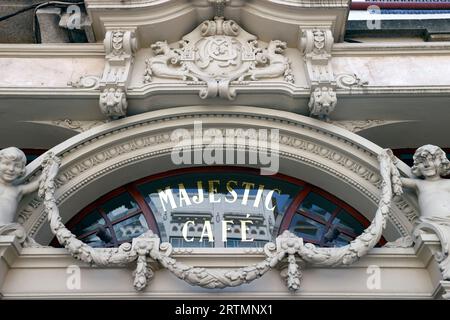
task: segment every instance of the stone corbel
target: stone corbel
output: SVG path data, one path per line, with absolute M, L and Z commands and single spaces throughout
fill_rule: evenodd
M 438 222 L 422 221 L 415 227 L 413 232 L 414 242 L 416 243 L 418 255 L 427 266 L 430 259 L 434 259 L 440 272 L 441 276 L 438 280 L 432 276 L 432 280 L 436 281 L 435 298 L 450 300 L 450 288 L 449 261 L 450 259 L 448 254 L 449 250 L 449 244 L 448 239 L 450 234 L 450 230 L 448 226 L 439 224 Z
M 439 264 L 440 270 L 444 281 L 450 281 L 450 254 L 449 256 L 450 248 L 450 225 L 448 221 L 443 219 L 436 218 L 428 219 L 423 221 L 415 227 L 414 231 L 414 235 L 417 240 L 423 232 L 428 233 L 435 234 L 439 240 L 440 248 L 438 249 L 431 246 L 434 257 Z
M 331 53 L 334 41 L 331 30 L 327 28 L 302 28 L 302 34 L 299 46 L 304 58 L 307 80 L 311 89 L 311 94 L 309 103 L 308 103 L 310 115 L 318 118 L 328 120 L 330 113 L 334 110 L 337 103 L 336 90 L 336 82 L 331 63 Z
M 126 115 L 127 107 L 127 100 L 126 96 L 127 88 L 131 75 L 134 57 L 137 50 L 137 40 L 135 36 L 135 32 L 131 30 L 108 30 L 105 36 L 104 43 L 106 56 L 105 66 L 102 77 L 99 83 L 99 87 L 101 92 L 99 104 L 101 111 L 111 119 L 116 119 Z

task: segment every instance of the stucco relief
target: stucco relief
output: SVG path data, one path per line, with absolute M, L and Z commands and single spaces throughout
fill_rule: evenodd
M 278 40 L 271 41 L 266 48 L 260 48 L 257 37 L 243 30 L 235 21 L 216 16 L 213 20 L 205 21 L 190 33 L 184 36 L 176 48 L 171 48 L 166 41 L 159 41 L 151 45 L 155 56 L 146 60 L 146 68 L 144 74 L 144 83 L 153 82 L 155 77 L 181 80 L 196 85 L 206 85 L 206 88 L 200 90 L 200 98 L 211 98 L 218 97 L 230 99 L 234 99 L 236 95 L 235 90 L 229 86 L 232 81 L 236 81 L 240 84 L 245 84 L 245 80 L 254 81 L 266 78 L 280 78 L 284 81 L 294 84 L 294 76 L 288 59 L 283 53 L 287 47 L 286 43 Z
M 364 186 L 363 180 L 378 189 L 381 187 L 381 178 L 378 173 L 359 160 L 336 148 L 330 147 L 329 142 L 332 138 L 335 145 L 342 143 L 346 140 L 339 136 L 313 127 L 308 124 L 289 120 L 281 120 L 276 117 L 269 116 L 265 110 L 263 115 L 257 115 L 253 110 L 252 115 L 226 114 L 214 114 L 206 115 L 183 113 L 183 115 L 167 116 L 164 120 L 160 119 L 147 120 L 138 124 L 119 128 L 100 135 L 95 134 L 91 139 L 83 140 L 82 146 L 90 148 L 101 142 L 103 138 L 117 140 L 117 143 L 108 143 L 93 153 L 83 154 L 81 146 L 65 151 L 61 155 L 64 164 L 66 157 L 71 157 L 70 164 L 63 166 L 56 182 L 59 190 L 64 190 L 58 194 L 57 203 L 65 201 L 84 186 L 121 167 L 130 165 L 135 162 L 171 153 L 170 131 L 146 132 L 148 128 L 152 128 L 152 124 L 158 125 L 164 122 L 170 127 L 175 122 L 198 119 L 227 122 L 228 117 L 233 123 L 240 118 L 244 121 L 269 121 L 288 131 L 280 136 L 281 151 L 280 156 L 313 166 L 339 179 L 342 183 L 350 185 L 358 190 L 376 204 L 379 198 Z M 46 219 L 42 210 L 40 198 L 32 197 L 21 204 L 20 219 L 26 223 L 27 229 L 31 235 L 35 235 Z M 403 197 L 394 197 L 394 203 L 398 210 L 411 221 L 415 220 L 416 213 L 413 205 Z M 389 218 L 401 235 L 405 236 L 409 235 L 409 228 L 394 214 L 390 214 Z M 310 133 L 321 135 L 328 141 L 325 145 L 319 142 L 316 138 L 312 140 L 305 136 L 289 133 L 295 128 Z M 344 142 L 358 154 L 362 149 L 349 141 Z M 120 160 L 124 154 L 128 154 L 127 159 Z M 85 178 L 81 180 L 78 178 L 81 174 Z M 127 135 L 127 139 L 123 140 L 123 135 Z M 80 152 L 76 159 L 72 157 Z M 294 149 L 285 149 L 290 146 Z
M 307 28 L 302 31 L 302 35 L 300 39 L 300 50 L 302 51 L 306 69 L 306 74 L 310 88 L 309 112 L 310 116 L 323 120 L 329 121 L 330 114 L 334 111 L 337 103 L 336 89 L 345 89 L 360 88 L 366 86 L 369 82 L 360 78 L 355 74 L 342 73 L 338 74 L 334 74 L 332 63 L 332 50 L 334 43 L 334 39 L 330 29 L 314 28 Z
M 137 50 L 137 40 L 134 31 L 126 30 L 110 30 L 105 34 L 104 44 L 106 56 L 104 72 L 97 86 L 95 79 L 91 78 L 84 80 L 80 79 L 80 86 L 92 85 L 92 88 L 99 88 L 101 92 L 99 100 L 99 105 L 102 112 L 107 116 L 112 119 L 120 118 L 126 115 L 127 107 L 126 93 L 131 74 L 135 54 Z
M 301 272 L 296 257 L 303 262 L 319 266 L 328 266 L 351 265 L 369 252 L 378 242 L 386 225 L 386 221 L 391 204 L 393 194 L 400 191 L 400 181 L 399 174 L 394 165 L 395 160 L 390 150 L 383 150 L 379 156 L 380 166 L 380 173 L 383 181 L 379 206 L 374 219 L 368 228 L 347 246 L 336 248 L 321 248 L 309 243 L 304 244 L 302 239 L 287 231 L 277 237 L 275 243 L 267 243 L 264 248 L 266 257 L 262 262 L 235 270 L 199 268 L 180 263 L 170 256 L 172 252 L 172 246 L 168 243 L 160 243 L 160 239 L 150 231 L 132 240 L 132 244 L 126 242 L 117 248 L 93 248 L 79 240 L 62 223 L 55 197 L 56 184 L 54 179 L 60 160 L 49 153 L 43 163 L 43 182 L 40 188 L 39 193 L 44 200 L 44 207 L 47 214 L 51 229 L 58 240 L 70 253 L 75 258 L 93 265 L 107 266 L 112 265 L 121 265 L 136 261 L 136 268 L 134 274 L 134 288 L 139 291 L 145 289 L 148 283 L 154 276 L 154 271 L 147 261 L 147 257 L 151 258 L 180 279 L 192 285 L 210 289 L 232 287 L 251 282 L 275 267 L 286 258 L 288 263 L 286 275 L 286 283 L 290 291 L 297 291 L 300 287 Z

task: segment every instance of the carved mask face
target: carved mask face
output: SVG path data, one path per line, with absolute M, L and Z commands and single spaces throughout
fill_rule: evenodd
M 3 181 L 8 182 L 12 182 L 21 176 L 24 170 L 22 162 L 17 160 L 12 160 L 7 158 L 3 158 L 0 162 L 0 176 Z

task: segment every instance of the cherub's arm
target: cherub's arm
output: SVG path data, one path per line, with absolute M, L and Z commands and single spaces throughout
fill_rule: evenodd
M 35 191 L 39 188 L 40 180 L 41 179 L 37 179 L 37 180 L 30 182 L 30 183 L 19 186 L 20 189 L 21 187 L 22 194 L 26 194 L 31 193 Z
M 417 181 L 416 179 L 406 178 L 402 178 L 404 177 L 400 178 L 402 183 L 402 186 L 406 188 L 410 188 L 413 189 L 417 187 Z
M 22 194 L 26 194 L 31 193 L 35 191 L 39 188 L 41 180 L 43 179 L 43 175 L 41 175 L 40 178 L 27 184 L 19 186 L 21 188 Z M 47 175 L 47 179 L 49 179 L 53 180 L 56 176 L 57 175 L 59 166 L 55 163 L 49 168 Z

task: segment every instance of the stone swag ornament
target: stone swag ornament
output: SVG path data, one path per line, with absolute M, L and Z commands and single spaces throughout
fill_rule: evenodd
M 165 268 L 180 279 L 192 285 L 210 289 L 238 286 L 252 281 L 262 276 L 270 270 L 276 268 L 281 269 L 281 275 L 285 280 L 290 291 L 297 291 L 300 287 L 302 274 L 300 267 L 309 264 L 317 266 L 330 266 L 349 265 L 355 262 L 368 253 L 378 242 L 385 227 L 393 196 L 401 192 L 399 173 L 395 167 L 395 159 L 390 150 L 384 150 L 379 154 L 380 170 L 382 179 L 381 192 L 379 207 L 371 224 L 363 233 L 346 246 L 335 248 L 322 248 L 309 243 L 304 243 L 302 239 L 287 231 L 276 238 L 275 243 L 269 242 L 264 247 L 265 258 L 261 262 L 237 269 L 214 269 L 202 268 L 186 265 L 171 257 L 172 247 L 170 243 L 160 243 L 160 238 L 151 231 L 147 232 L 132 240 L 132 243 L 125 243 L 116 248 L 93 248 L 79 240 L 66 227 L 62 222 L 56 202 L 55 195 L 56 186 L 54 180 L 60 160 L 49 153 L 43 162 L 43 171 L 39 193 L 44 200 L 44 209 L 47 214 L 51 229 L 60 244 L 67 249 L 74 258 L 96 266 L 125 265 L 131 263 L 136 263 L 136 268 L 134 272 L 134 288 L 139 291 L 144 290 L 154 276 L 155 262 Z
M 441 148 L 431 145 L 426 145 L 417 149 L 414 155 L 414 165 L 412 169 L 415 178 L 407 178 L 401 177 L 395 165 L 397 159 L 393 155 L 391 150 L 385 149 L 378 156 L 382 180 L 379 207 L 370 226 L 347 246 L 335 248 L 322 248 L 309 243 L 304 243 L 302 239 L 287 231 L 276 238 L 275 243 L 267 243 L 264 248 L 265 259 L 259 263 L 237 269 L 211 269 L 189 266 L 178 262 L 171 257 L 172 247 L 170 243 L 161 243 L 158 236 L 149 231 L 117 248 L 93 248 L 79 240 L 62 223 L 54 194 L 56 189 L 55 181 L 58 171 L 60 160 L 51 153 L 47 154 L 42 162 L 43 172 L 39 179 L 27 184 L 20 181 L 25 172 L 26 159 L 24 153 L 15 147 L 0 150 L 0 235 L 16 235 L 23 246 L 40 246 L 28 237 L 23 226 L 14 222 L 18 204 L 23 195 L 32 192 L 39 188 L 39 196 L 44 199 L 44 209 L 47 214 L 51 229 L 61 245 L 65 247 L 74 258 L 98 266 L 123 265 L 135 262 L 134 283 L 135 290 L 144 290 L 154 275 L 154 262 L 167 269 L 180 279 L 192 285 L 208 288 L 221 288 L 238 286 L 252 281 L 262 276 L 271 269 L 279 268 L 290 290 L 295 291 L 300 288 L 302 274 L 300 269 L 307 264 L 318 266 L 329 266 L 350 265 L 368 253 L 378 242 L 385 227 L 393 196 L 402 194 L 402 187 L 412 189 L 417 193 L 421 215 L 413 236 L 418 237 L 421 232 L 434 232 L 441 242 L 441 252 L 434 254 L 440 265 L 444 280 L 450 280 L 449 238 L 450 234 L 450 180 L 444 178 L 450 171 L 450 162 Z

